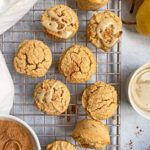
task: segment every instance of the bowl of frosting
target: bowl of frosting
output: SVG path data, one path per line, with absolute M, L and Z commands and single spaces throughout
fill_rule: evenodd
M 137 112 L 142 116 L 148 119 L 150 119 L 150 64 L 146 64 L 138 68 L 134 73 L 133 72 L 129 78 L 128 82 L 127 91 L 127 95 L 130 102 L 132 106 L 135 110 Z
M 41 150 L 40 144 L 37 136 L 30 126 L 26 123 L 20 119 L 16 117 L 9 115 L 0 115 L 0 149 L 3 150 Z

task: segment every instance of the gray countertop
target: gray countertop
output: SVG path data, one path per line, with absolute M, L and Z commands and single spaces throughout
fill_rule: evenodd
M 123 33 L 124 31 L 122 42 L 122 92 L 121 113 L 121 150 L 150 150 L 150 120 L 145 119 L 136 113 L 129 103 L 127 98 L 125 94 L 126 83 L 126 79 L 127 79 L 130 73 L 140 66 L 146 63 L 150 63 L 150 37 L 147 37 L 139 35 L 135 30 L 135 26 L 125 25 L 124 26 Z M 136 17 L 133 15 L 129 14 L 129 8 L 131 0 L 129 1 L 122 0 L 122 18 L 125 20 L 129 20 L 134 21 L 132 20 Z

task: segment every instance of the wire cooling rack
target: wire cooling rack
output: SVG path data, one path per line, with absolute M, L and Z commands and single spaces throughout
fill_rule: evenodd
M 94 47 L 86 41 L 85 32 L 87 23 L 93 12 L 88 12 L 82 11 L 77 8 L 75 0 L 39 0 L 37 4 L 30 10 L 28 14 L 13 27 L 8 31 L 0 37 L 0 46 L 6 59 L 7 64 L 12 75 L 15 86 L 15 95 L 14 104 L 12 109 L 11 114 L 16 116 L 22 119 L 28 123 L 34 130 L 37 134 L 39 138 L 43 150 L 45 149 L 45 145 L 57 139 L 62 139 L 67 140 L 76 145 L 77 150 L 81 150 L 77 143 L 71 138 L 71 134 L 77 121 L 86 117 L 86 115 L 82 107 L 81 102 L 81 93 L 86 86 L 98 80 L 101 80 L 111 84 L 117 89 L 119 97 L 119 103 L 120 101 L 120 92 L 121 84 L 120 86 L 121 76 L 121 59 L 120 42 L 113 47 L 109 53 L 104 53 Z M 12 61 L 18 46 L 21 41 L 26 39 L 36 39 L 44 41 L 51 49 L 53 53 L 53 64 L 46 76 L 43 78 L 38 78 L 34 79 L 23 76 L 16 73 L 13 67 Z M 57 66 L 59 59 L 60 54 L 64 49 L 75 43 L 82 44 L 88 46 L 92 50 L 95 55 L 97 62 L 97 68 L 96 75 L 93 76 L 91 80 L 84 84 L 71 84 L 65 80 L 63 76 L 58 73 Z M 56 4 L 66 4 L 72 8 L 76 11 L 79 17 L 80 23 L 79 31 L 74 38 L 68 41 L 64 42 L 54 42 L 49 39 L 45 34 L 40 23 L 39 18 L 42 12 L 49 7 Z M 33 95 L 33 90 L 36 84 L 41 81 L 48 78 L 53 78 L 58 79 L 66 83 L 71 93 L 71 103 L 67 112 L 58 117 L 50 116 L 44 114 L 37 110 L 38 109 L 34 106 Z M 111 144 L 105 148 L 108 150 L 120 150 L 120 106 L 119 106 L 116 114 L 111 118 L 105 121 L 109 128 L 111 140 Z M 116 13 L 119 16 L 121 16 L 121 0 L 110 0 L 107 6 L 103 7 L 100 11 L 109 10 Z

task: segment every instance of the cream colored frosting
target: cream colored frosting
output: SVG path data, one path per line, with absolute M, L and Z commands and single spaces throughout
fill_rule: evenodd
M 54 32 L 60 32 L 62 37 L 63 38 L 67 38 L 72 35 L 72 31 L 68 31 L 67 28 L 70 24 L 66 18 L 66 16 L 58 16 L 56 12 L 52 11 L 48 11 L 48 16 L 54 19 L 51 19 L 51 21 L 47 20 L 45 23 L 45 26 L 50 30 Z M 72 22 L 74 23 L 75 21 L 72 16 Z M 58 26 L 60 25 L 61 27 Z
M 111 18 L 105 18 L 107 19 L 103 19 L 99 24 L 97 28 L 97 34 L 100 39 L 104 39 L 103 40 L 104 44 L 110 47 L 115 44 L 118 39 L 119 38 L 115 37 L 115 33 L 116 34 L 121 31 L 120 26 Z M 107 28 L 111 28 L 112 26 L 113 30 L 113 34 L 111 36 L 112 39 L 110 43 L 108 43 L 104 42 L 105 40 L 103 36 L 102 37 L 102 33 L 104 33 L 106 29 Z
M 149 68 L 144 70 L 143 70 L 139 72 L 133 80 L 132 82 L 131 91 L 132 97 L 138 107 L 146 111 L 150 111 L 150 70 Z

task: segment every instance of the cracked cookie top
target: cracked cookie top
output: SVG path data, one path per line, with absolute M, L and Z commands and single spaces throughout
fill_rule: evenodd
M 113 45 L 118 41 L 122 33 L 122 24 L 121 20 L 116 14 L 109 11 L 104 11 L 106 12 L 96 13 L 94 14 L 92 18 L 91 18 L 87 28 L 87 36 L 89 41 L 98 48 L 102 49 L 103 51 L 108 52 Z
M 40 77 L 44 76 L 47 72 L 50 66 L 51 66 L 52 60 L 52 56 L 51 51 L 42 41 L 34 40 L 26 40 L 21 43 L 20 44 L 18 50 L 14 58 L 14 66 L 16 70 L 18 73 L 26 75 L 32 77 Z
M 93 74 L 95 73 L 96 69 L 96 61 L 94 56 L 92 52 L 87 47 L 79 45 L 74 45 L 70 47 L 65 51 L 63 52 L 60 59 L 59 68 L 60 72 L 66 77 L 66 79 L 72 83 L 82 83 L 90 79 Z
M 70 143 L 66 141 L 54 141 L 53 143 L 49 144 L 46 146 L 46 150 L 76 150 L 74 146 Z
M 53 80 L 45 80 L 41 83 L 37 84 L 34 91 L 34 97 L 36 106 L 43 112 L 50 115 L 59 115 L 65 112 L 67 109 L 69 105 L 70 99 L 70 93 L 68 89 L 65 84 L 64 85 L 61 81 L 55 80 L 51 79 Z
M 82 97 L 82 104 L 86 111 L 90 116 L 92 118 L 96 120 L 101 120 L 106 119 L 112 116 L 115 112 L 117 108 L 117 93 L 114 87 L 110 85 L 103 82 L 97 82 L 87 87 L 84 91 Z
M 65 40 L 70 38 L 74 36 L 78 29 L 79 25 L 78 17 L 77 16 L 75 12 L 69 7 L 65 5 L 57 5 L 55 6 L 50 8 L 43 13 L 41 18 L 41 22 L 45 29 L 45 30 L 49 36 L 50 37 L 57 40 Z
M 80 145 L 84 148 L 89 148 L 99 150 L 103 149 L 106 145 L 110 143 L 110 138 L 108 130 L 108 127 L 102 123 L 102 122 L 89 119 L 86 119 L 79 121 L 75 127 L 75 129 L 73 131 L 72 136 L 79 144 Z

